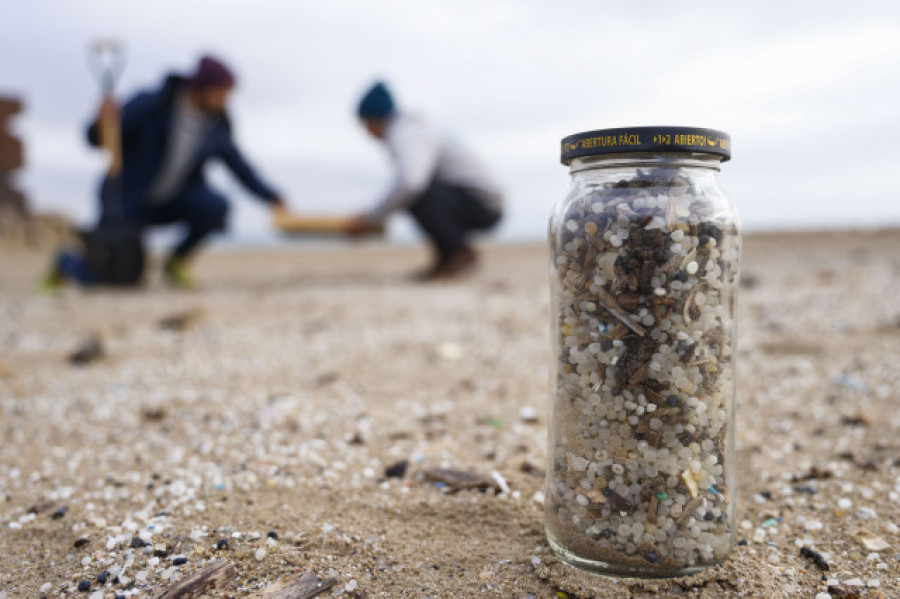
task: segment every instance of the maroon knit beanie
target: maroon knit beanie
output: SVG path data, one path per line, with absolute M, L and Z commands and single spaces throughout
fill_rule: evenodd
M 188 82 L 191 87 L 196 89 L 200 88 L 215 87 L 232 87 L 235 83 L 235 78 L 232 72 L 224 63 L 217 59 L 207 55 L 201 58 L 193 75 L 189 78 Z

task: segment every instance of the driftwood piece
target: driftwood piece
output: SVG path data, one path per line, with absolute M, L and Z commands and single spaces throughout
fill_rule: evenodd
M 453 493 L 461 490 L 476 489 L 486 490 L 493 489 L 497 492 L 500 492 L 500 488 L 497 482 L 491 478 L 480 475 L 476 473 L 452 469 L 434 468 L 423 472 L 422 474 L 425 480 L 436 483 L 443 483 L 447 486 L 448 492 Z
M 688 502 L 684 507 L 681 514 L 674 519 L 678 525 L 683 525 L 691 518 L 702 503 L 702 498 L 698 497 L 695 497 Z
M 627 291 L 622 293 L 616 298 L 619 306 L 623 309 L 633 313 L 638 308 L 639 302 L 639 293 L 631 291 Z
M 624 325 L 640 336 L 647 334 L 645 329 L 631 320 L 629 316 L 620 306 L 614 297 L 605 290 L 601 288 L 597 294 L 598 303 L 620 321 Z
M 617 324 L 609 329 L 607 336 L 610 340 L 619 340 L 624 338 L 630 334 L 628 328 L 621 324 Z
M 632 375 L 628 378 L 627 385 L 629 387 L 633 387 L 639 385 L 647 377 L 649 370 L 650 361 L 649 360 L 643 364 L 636 369 Z
M 596 489 L 590 489 L 582 487 L 576 488 L 576 493 L 585 496 L 589 501 L 588 508 L 600 509 L 603 508 L 607 502 L 606 498 L 600 490 Z
M 286 581 L 282 581 L 271 585 L 255 596 L 259 599 L 309 599 L 334 587 L 338 582 L 336 578 L 320 579 L 314 571 L 308 571 Z
M 603 489 L 602 493 L 607 500 L 608 506 L 614 511 L 631 513 L 637 508 L 634 504 L 617 492 L 608 487 Z
M 680 266 L 682 259 L 681 254 L 675 254 L 664 263 L 660 268 L 661 272 L 667 275 L 671 274 L 674 270 Z
M 677 219 L 677 207 L 678 197 L 670 193 L 667 200 L 665 216 L 665 222 L 666 230 L 670 232 L 673 231 L 675 223 Z
M 171 586 L 162 593 L 156 599 L 191 599 L 200 597 L 209 590 L 222 587 L 226 583 L 237 576 L 237 571 L 231 563 L 224 561 L 217 561 L 200 570 L 189 577 Z

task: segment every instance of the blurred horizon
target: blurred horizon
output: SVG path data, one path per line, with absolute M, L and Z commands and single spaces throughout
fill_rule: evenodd
M 559 139 L 580 131 L 617 126 L 680 125 L 722 129 L 733 137 L 733 159 L 722 167 L 721 182 L 738 207 L 746 231 L 900 226 L 900 201 L 890 179 L 900 159 L 900 112 L 895 105 L 900 87 L 900 6 L 863 0 L 848 10 L 842 2 L 796 2 L 712 5 L 692 0 L 678 4 L 574 1 L 562 6 L 548 2 L 395 0 L 374 4 L 345 0 L 317 5 L 279 1 L 252 6 L 232 0 L 121 5 L 107 0 L 77 2 L 20 3 L 7 7 L 7 30 L 0 40 L 0 94 L 20 97 L 26 104 L 12 128 L 25 144 L 26 165 L 18 180 L 34 211 L 58 211 L 83 224 L 93 220 L 96 189 L 106 158 L 83 143 L 83 127 L 96 109 L 100 93 L 86 62 L 87 45 L 97 37 L 114 37 L 126 44 L 128 60 L 116 94 L 124 100 L 143 88 L 157 88 L 166 72 L 190 72 L 201 53 L 212 52 L 233 66 L 239 83 L 230 108 L 240 146 L 257 170 L 280 190 L 296 213 L 353 213 L 375 202 L 388 185 L 392 171 L 384 151 L 366 135 L 353 114 L 358 97 L 373 80 L 383 77 L 391 86 L 402 109 L 424 114 L 439 127 L 453 132 L 485 160 L 507 191 L 507 216 L 495 238 L 499 241 L 543 240 L 548 212 L 568 187 L 568 170 L 559 163 Z M 252 199 L 220 165 L 209 169 L 209 179 L 232 200 L 231 233 L 222 240 L 237 245 L 271 245 L 279 239 L 269 226 L 267 209 Z M 391 240 L 407 241 L 416 237 L 408 218 L 396 218 L 390 225 Z

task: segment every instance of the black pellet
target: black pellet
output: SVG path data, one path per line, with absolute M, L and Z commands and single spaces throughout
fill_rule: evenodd
M 408 467 L 408 460 L 402 460 L 392 465 L 385 469 L 385 476 L 389 478 L 402 478 L 404 477 Z
M 814 562 L 820 569 L 825 571 L 830 570 L 830 566 L 823 556 L 819 553 L 805 546 L 800 548 L 800 554 Z

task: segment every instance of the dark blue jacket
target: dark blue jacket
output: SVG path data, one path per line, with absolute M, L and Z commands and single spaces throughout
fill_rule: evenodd
M 123 159 L 121 190 L 124 213 L 139 216 L 146 201 L 147 192 L 153 184 L 162 165 L 168 146 L 176 100 L 185 86 L 185 79 L 176 75 L 169 75 L 159 90 L 140 92 L 124 104 L 121 111 L 121 128 Z M 239 151 L 232 138 L 230 122 L 226 114 L 217 119 L 197 151 L 194 168 L 187 174 L 183 184 L 184 189 L 197 185 L 205 185 L 203 170 L 206 162 L 212 158 L 220 158 L 248 190 L 265 201 L 271 201 L 278 197 L 278 193 L 261 180 Z M 98 125 L 95 121 L 88 128 L 87 135 L 89 143 L 95 146 L 100 146 Z

